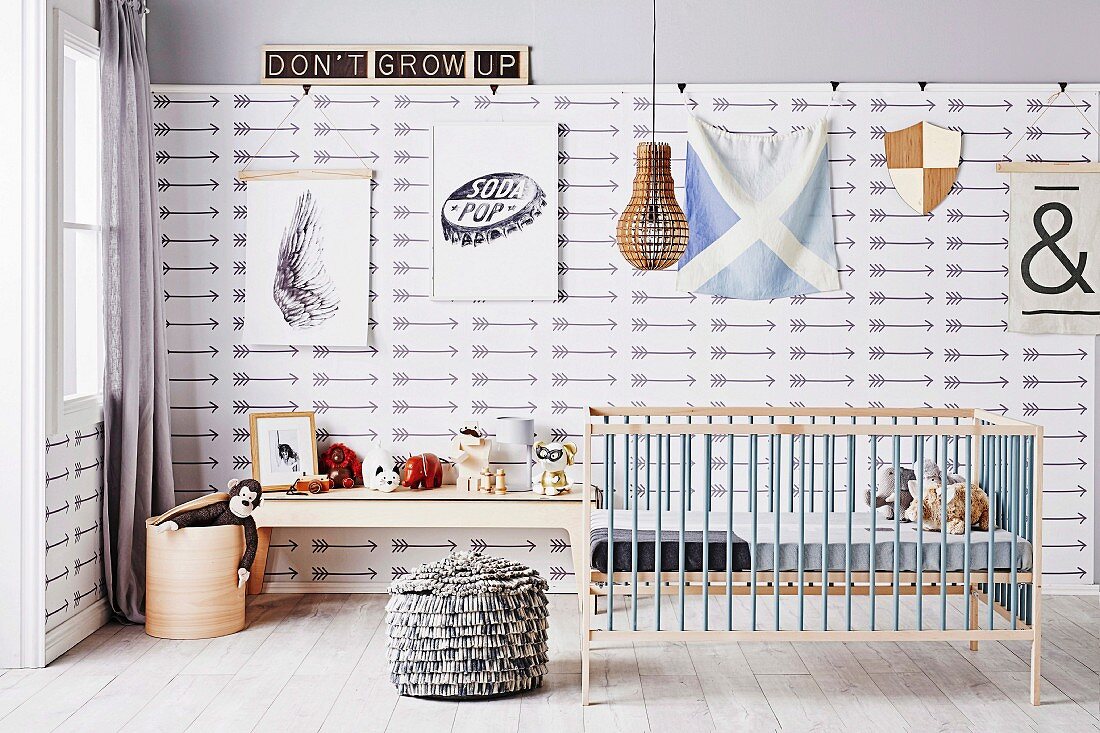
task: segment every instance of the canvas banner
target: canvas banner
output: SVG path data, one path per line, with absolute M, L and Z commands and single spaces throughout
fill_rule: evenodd
M 686 210 L 690 231 L 688 247 L 678 264 L 677 290 L 712 294 L 729 298 L 763 300 L 839 289 L 832 211 L 825 119 L 793 133 L 774 135 L 735 134 L 690 116 L 686 168 Z
M 1100 334 L 1100 253 L 1096 250 L 1100 233 L 1100 175 L 1093 173 L 1016 172 L 1011 175 L 1011 204 L 1009 246 L 1010 273 L 1009 294 L 1009 329 L 1016 332 L 1033 333 Z

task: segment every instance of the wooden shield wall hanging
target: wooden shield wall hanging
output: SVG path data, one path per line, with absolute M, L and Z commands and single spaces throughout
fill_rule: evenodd
M 885 133 L 885 149 L 887 166 L 896 191 L 909 206 L 921 214 L 927 214 L 942 202 L 955 182 L 961 155 L 962 132 L 944 129 L 923 121 L 903 129 Z

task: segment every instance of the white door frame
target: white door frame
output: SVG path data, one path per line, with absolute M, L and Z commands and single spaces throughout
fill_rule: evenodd
M 47 46 L 47 4 L 39 0 L 23 0 L 0 7 L 0 85 L 16 92 L 0 110 L 0 159 L 14 175 L 0 176 L 0 214 L 4 221 L 20 222 L 19 237 L 7 238 L 9 272 L 17 274 L 0 286 L 0 342 L 5 343 L 5 354 L 0 363 L 0 462 L 5 472 L 0 484 L 0 570 L 0 668 L 44 665 L 44 490 L 44 380 L 45 172 L 45 62 Z

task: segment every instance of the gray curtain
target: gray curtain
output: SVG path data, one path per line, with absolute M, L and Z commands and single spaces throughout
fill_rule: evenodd
M 104 561 L 109 600 L 117 617 L 144 623 L 145 557 L 145 520 L 174 506 L 164 317 L 162 312 L 161 263 L 156 201 L 149 73 L 142 27 L 143 3 L 138 0 L 100 0 L 100 21 L 103 156 L 105 361 L 104 368 Z

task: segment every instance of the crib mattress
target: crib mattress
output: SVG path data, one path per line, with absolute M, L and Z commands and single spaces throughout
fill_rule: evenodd
M 685 513 L 685 572 L 702 572 L 705 543 L 710 571 L 725 571 L 727 558 L 727 514 L 713 511 L 709 513 L 709 530 L 704 544 L 704 512 L 694 511 Z M 779 520 L 778 570 L 798 571 L 799 514 L 762 512 L 757 514 L 756 537 L 756 569 L 772 571 L 775 561 L 775 522 Z M 875 547 L 875 568 L 881 571 L 893 571 L 895 533 L 894 522 L 878 515 L 873 542 L 868 511 L 852 514 L 851 570 L 869 571 L 872 542 Z M 1002 528 L 993 530 L 993 568 L 1010 570 L 1012 548 L 1015 543 L 1017 570 L 1032 568 L 1032 543 Z M 638 572 L 655 572 L 657 511 L 638 510 L 637 538 Z M 613 561 L 615 571 L 631 571 L 633 511 L 617 508 L 614 514 Z M 676 509 L 661 513 L 661 571 L 679 571 L 680 511 Z M 731 571 L 751 570 L 752 515 L 745 512 L 734 514 Z M 804 570 L 821 571 L 825 530 L 821 513 L 805 515 L 804 543 L 806 551 Z M 845 564 L 848 514 L 829 514 L 827 563 L 829 570 L 844 570 Z M 593 510 L 591 526 L 591 553 L 593 570 L 608 572 L 608 510 Z M 902 522 L 898 534 L 900 571 L 915 571 L 917 566 L 918 525 Z M 926 570 L 941 570 L 941 532 L 923 531 L 922 567 Z M 970 569 L 974 571 L 987 569 L 990 532 L 971 530 Z M 964 571 L 966 536 L 947 534 L 946 571 Z

